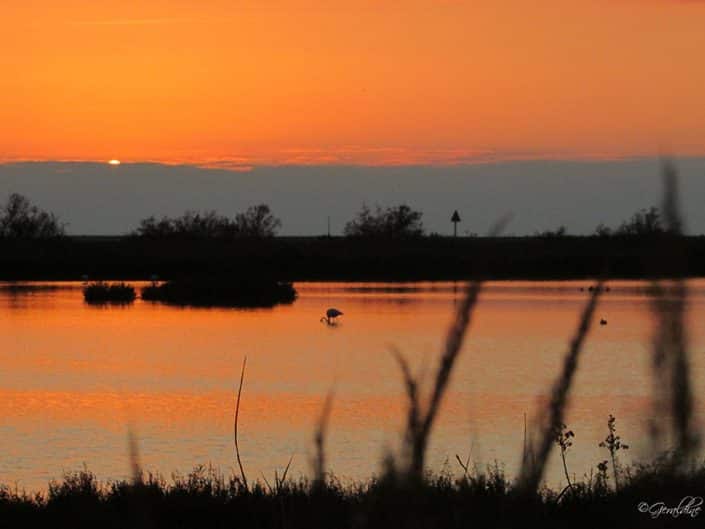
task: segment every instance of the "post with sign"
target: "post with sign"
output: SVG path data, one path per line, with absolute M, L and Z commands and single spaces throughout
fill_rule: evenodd
M 462 221 L 457 210 L 455 210 L 452 216 L 451 221 L 453 223 L 454 227 L 454 237 L 457 237 L 457 224 Z

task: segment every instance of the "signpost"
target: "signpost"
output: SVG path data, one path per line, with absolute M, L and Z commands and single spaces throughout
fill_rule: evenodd
M 455 210 L 451 218 L 451 222 L 453 223 L 454 227 L 454 237 L 457 237 L 457 226 L 458 222 L 461 222 L 461 219 L 457 210 Z

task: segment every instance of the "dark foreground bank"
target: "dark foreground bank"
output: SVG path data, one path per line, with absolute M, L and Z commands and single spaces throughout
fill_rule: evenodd
M 612 277 L 637 278 L 666 275 L 705 276 L 705 237 L 581 237 L 465 238 L 431 237 L 403 240 L 376 240 L 333 238 L 303 238 L 283 237 L 259 240 L 153 240 L 128 237 L 71 237 L 66 239 L 40 241 L 0 240 L 0 280 L 78 280 L 87 275 L 90 279 L 149 279 L 156 275 L 163 279 L 225 275 L 244 278 L 265 276 L 284 281 L 319 280 L 444 280 L 474 278 L 497 279 L 563 279 L 593 277 L 605 274 Z
M 659 463 L 625 469 L 618 492 L 611 483 L 611 476 L 595 474 L 573 484 L 573 488 L 558 492 L 545 488 L 535 495 L 521 495 L 496 467 L 457 478 L 446 475 L 429 477 L 421 484 L 412 485 L 407 481 L 391 477 L 362 484 L 342 484 L 332 479 L 323 484 L 299 480 L 261 482 L 248 489 L 236 478 L 225 479 L 215 472 L 202 469 L 168 483 L 158 478 L 150 478 L 136 485 L 123 482 L 101 484 L 88 472 L 66 476 L 62 482 L 52 484 L 47 494 L 32 496 L 0 488 L 0 527 L 143 528 L 240 528 L 275 529 L 469 528 L 624 528 L 703 527 L 702 496 L 705 486 L 705 471 L 702 467 L 685 474 L 675 474 Z

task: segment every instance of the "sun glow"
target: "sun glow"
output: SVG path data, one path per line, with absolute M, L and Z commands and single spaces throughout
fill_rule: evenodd
M 110 165 L 117 166 L 121 164 L 122 163 L 118 160 L 116 159 L 112 159 L 108 161 L 109 166 Z
M 650 0 L 613 2 L 582 0 L 505 0 L 409 0 L 403 3 L 346 0 L 214 1 L 34 0 L 3 0 L 0 21 L 0 123 L 0 159 L 71 160 L 108 160 L 114 150 L 130 161 L 209 164 L 222 159 L 243 161 L 240 165 L 358 164 L 365 165 L 440 164 L 534 157 L 605 158 L 650 155 L 664 148 L 675 155 L 705 155 L 705 68 L 697 67 L 705 50 L 705 1 Z

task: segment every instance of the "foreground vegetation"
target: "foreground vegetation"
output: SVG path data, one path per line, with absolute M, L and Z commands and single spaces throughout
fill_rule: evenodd
M 625 468 L 623 482 L 617 491 L 596 474 L 576 483 L 568 493 L 543 488 L 528 496 L 495 465 L 483 471 L 471 470 L 457 478 L 448 473 L 429 475 L 419 482 L 410 482 L 393 475 L 363 483 L 344 484 L 332 477 L 323 482 L 285 479 L 270 483 L 259 482 L 247 488 L 237 476 L 226 478 L 213 469 L 200 468 L 185 476 L 175 476 L 170 482 L 154 475 L 135 482 L 100 483 L 87 471 L 68 475 L 62 481 L 51 483 L 47 493 L 30 495 L 4 488 L 0 490 L 0 527 L 190 528 L 219 527 L 312 529 L 435 528 L 498 527 L 517 528 L 628 528 L 699 527 L 704 519 L 696 497 L 705 489 L 705 466 L 694 468 L 686 474 L 676 474 L 668 457 L 648 465 L 637 465 Z M 680 514 L 663 510 L 680 506 Z

